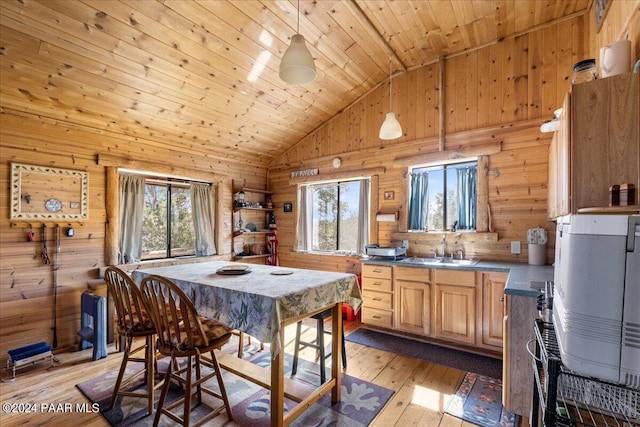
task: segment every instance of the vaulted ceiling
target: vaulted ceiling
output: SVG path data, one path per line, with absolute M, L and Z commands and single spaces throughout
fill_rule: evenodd
M 279 62 L 297 28 L 297 0 L 190 1 L 186 0 L 141 1 L 81 0 L 1 0 L 0 5 L 0 100 L 2 108 L 37 114 L 45 118 L 175 146 L 208 151 L 214 156 L 259 159 L 265 165 L 299 140 L 388 78 L 390 66 L 394 74 L 432 63 L 440 58 L 491 43 L 572 14 L 585 12 L 590 0 L 300 0 L 299 29 L 315 59 L 318 75 L 314 82 L 302 86 L 285 84 L 278 76 Z

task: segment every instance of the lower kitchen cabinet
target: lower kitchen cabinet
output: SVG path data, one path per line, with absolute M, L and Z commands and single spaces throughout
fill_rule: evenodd
M 438 338 L 473 345 L 475 344 L 475 289 L 461 286 L 435 284 L 435 337 Z
M 481 338 L 483 347 L 492 348 L 498 351 L 502 351 L 504 331 L 503 328 L 503 320 L 505 315 L 504 292 L 508 275 L 507 273 L 499 272 L 486 272 L 482 274 L 482 307 Z
M 396 320 L 395 323 L 395 328 L 403 331 L 424 335 L 430 335 L 431 303 L 430 269 L 419 269 L 407 267 L 394 267 L 396 304 L 395 311 Z
M 489 351 L 495 354 L 503 351 L 504 290 L 508 274 L 504 272 L 463 269 L 415 267 L 396 265 L 362 264 L 362 293 L 363 297 L 362 322 L 367 325 L 389 329 L 403 333 L 446 341 L 452 344 L 461 344 Z
M 370 265 L 366 264 L 362 266 L 362 294 L 363 298 L 362 315 L 362 322 L 366 324 L 387 328 L 393 328 L 393 304 L 394 298 L 392 277 L 393 279 L 393 268 L 390 266 Z

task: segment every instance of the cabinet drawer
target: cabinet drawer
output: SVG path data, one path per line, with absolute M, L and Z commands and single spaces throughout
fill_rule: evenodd
M 422 282 L 430 282 L 431 275 L 431 271 L 429 268 L 417 267 L 414 268 L 410 267 L 394 267 L 394 276 L 396 280 L 406 280 Z
M 393 306 L 392 303 L 392 293 L 378 292 L 364 289 L 362 293 L 363 297 L 363 305 L 366 307 L 371 307 L 391 310 Z
M 434 272 L 435 282 L 439 284 L 447 284 L 463 286 L 468 286 L 475 287 L 476 283 L 476 275 L 475 271 L 454 270 L 442 269 L 436 269 Z
M 362 284 L 362 288 L 365 289 L 377 291 L 383 291 L 392 292 L 392 281 L 391 279 L 363 277 Z
M 378 278 L 383 278 L 392 279 L 392 266 L 385 266 L 364 264 L 362 267 L 362 276 Z
M 362 321 L 364 324 L 368 324 L 388 328 L 392 328 L 392 312 L 388 311 L 375 309 L 364 307 L 362 310 Z

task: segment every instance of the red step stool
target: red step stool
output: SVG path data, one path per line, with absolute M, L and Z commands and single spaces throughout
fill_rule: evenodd
M 348 321 L 352 321 L 356 318 L 359 322 L 360 321 L 361 315 L 361 310 L 360 312 L 359 310 L 357 314 L 355 314 L 352 308 L 347 304 L 343 304 L 342 306 L 343 318 Z M 361 275 L 357 275 L 357 279 L 359 288 L 361 289 Z

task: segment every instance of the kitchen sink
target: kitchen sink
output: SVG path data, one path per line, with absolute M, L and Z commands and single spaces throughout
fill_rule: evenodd
M 442 266 L 443 265 L 447 265 L 466 266 L 471 266 L 476 265 L 479 261 L 480 260 L 466 259 L 446 259 L 441 261 Z
M 426 265 L 432 265 L 441 263 L 443 260 L 440 258 L 427 258 L 413 257 L 402 259 L 402 260 L 398 262 L 409 264 Z
M 409 257 L 398 261 L 401 263 L 416 265 L 432 265 L 455 266 L 472 266 L 477 264 L 480 260 L 466 259 L 453 259 L 431 258 Z

